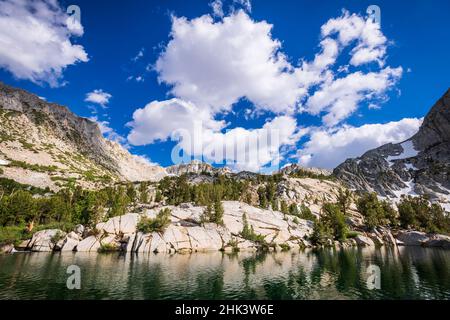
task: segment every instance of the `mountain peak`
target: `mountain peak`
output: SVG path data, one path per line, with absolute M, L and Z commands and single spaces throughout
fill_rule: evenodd
M 104 138 L 97 124 L 89 119 L 77 116 L 66 107 L 56 104 L 47 102 L 35 95 L 23 90 L 0 83 L 0 153 L 0 157 L 9 164 L 2 166 L 1 176 L 39 187 L 49 187 L 55 190 L 67 183 L 73 181 L 86 187 L 94 187 L 112 181 L 158 180 L 166 174 L 163 168 L 148 165 L 131 154 L 121 146 Z
M 351 188 L 362 191 L 376 192 L 380 195 L 396 201 L 400 199 L 401 195 L 427 195 L 434 201 L 440 202 L 450 212 L 450 88 L 434 105 L 427 114 L 417 134 L 402 143 L 390 143 L 368 151 L 356 159 L 348 159 L 333 170 L 336 177 L 343 181 Z
M 450 87 L 445 94 L 438 100 L 425 117 L 421 127 L 420 127 L 419 131 L 413 138 L 414 142 L 420 150 L 427 149 L 437 144 L 450 141 Z

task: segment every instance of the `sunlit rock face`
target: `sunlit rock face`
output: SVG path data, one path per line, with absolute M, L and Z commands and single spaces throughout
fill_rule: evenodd
M 209 164 L 198 160 L 194 160 L 189 163 L 184 163 L 171 166 L 165 168 L 166 172 L 170 175 L 175 176 L 179 176 L 185 174 L 204 174 L 208 175 L 217 174 L 230 174 L 233 172 L 227 167 L 216 168 Z
M 89 236 L 80 242 L 74 250 L 81 252 L 95 252 L 105 245 L 117 247 L 121 246 L 125 252 L 150 253 L 156 252 L 163 253 L 208 251 L 231 250 L 238 248 L 244 250 L 257 250 L 257 244 L 242 238 L 241 233 L 244 227 L 244 214 L 249 227 L 253 229 L 255 233 L 263 236 L 266 242 L 275 245 L 283 245 L 287 244 L 292 248 L 298 248 L 305 245 L 305 239 L 312 234 L 313 222 L 284 215 L 281 212 L 257 208 L 241 202 L 233 201 L 223 201 L 224 210 L 223 225 L 218 225 L 214 223 L 201 223 L 200 216 L 205 208 L 186 204 L 178 207 L 170 206 L 147 210 L 140 215 L 132 213 L 112 218 L 105 223 L 99 223 L 96 227 L 97 234 Z M 143 233 L 138 230 L 138 222 L 143 217 L 155 218 L 158 212 L 164 208 L 169 208 L 171 212 L 171 224 L 162 232 Z
M 143 159 L 132 155 L 118 143 L 104 138 L 97 123 L 86 118 L 80 117 L 71 112 L 67 107 L 45 101 L 35 95 L 25 91 L 5 85 L 0 82 L 0 165 L 3 171 L 0 175 L 17 181 L 21 183 L 43 188 L 48 187 L 53 190 L 59 189 L 59 184 L 70 179 L 87 188 L 93 188 L 101 186 L 104 181 L 130 181 L 159 180 L 167 174 L 163 168 L 158 166 L 152 166 Z
M 334 170 L 335 175 L 353 189 L 365 191 L 374 191 L 382 196 L 397 200 L 404 194 L 415 195 L 428 195 L 434 201 L 439 201 L 446 210 L 450 212 L 450 88 L 435 104 L 426 116 L 417 134 L 402 143 L 394 144 L 390 143 L 369 151 L 360 157 L 353 159 L 348 159 Z

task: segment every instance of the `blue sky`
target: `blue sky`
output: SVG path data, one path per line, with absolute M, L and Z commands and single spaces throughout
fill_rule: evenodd
M 129 1 L 125 4 L 114 1 L 45 1 L 31 10 L 16 0 L 1 0 L 0 5 L 0 81 L 28 90 L 50 101 L 65 105 L 79 115 L 94 118 L 101 124 L 106 136 L 123 144 L 133 153 L 141 155 L 164 166 L 172 164 L 171 152 L 176 144 L 186 149 L 186 137 L 181 135 L 184 142 L 171 140 L 170 133 L 177 128 L 191 134 L 200 119 L 206 142 L 192 139 L 203 147 L 228 145 L 242 138 L 262 135 L 263 130 L 270 128 L 281 131 L 281 143 L 262 150 L 260 146 L 236 152 L 253 154 L 262 151 L 261 159 L 235 165 L 237 169 L 266 170 L 273 165 L 297 162 L 310 166 L 333 167 L 347 158 L 360 155 L 363 151 L 391 141 L 403 141 L 416 131 L 422 118 L 433 104 L 449 87 L 450 62 L 448 37 L 450 16 L 450 1 L 322 1 L 318 1 L 226 0 L 213 2 L 196 0 Z M 75 3 L 81 10 L 81 25 L 64 26 L 66 8 Z M 381 13 L 381 26 L 360 25 L 367 22 L 366 9 L 371 4 L 379 5 Z M 313 61 L 328 48 L 332 62 L 319 66 Z M 32 32 L 31 19 L 42 26 L 43 31 L 31 37 L 24 36 L 24 30 Z M 109 100 L 86 99 L 95 90 L 109 94 Z M 316 70 L 315 80 L 306 79 L 305 67 Z M 50 41 L 43 36 L 46 32 L 58 36 Z M 201 151 L 190 153 L 198 157 L 205 153 Z M 324 33 L 323 29 L 327 22 L 330 31 Z M 351 36 L 356 28 L 361 28 L 360 33 Z M 339 53 L 332 53 L 335 44 Z M 28 49 L 30 56 L 21 54 Z

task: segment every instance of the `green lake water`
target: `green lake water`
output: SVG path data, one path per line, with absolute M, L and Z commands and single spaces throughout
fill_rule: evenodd
M 63 253 L 20 253 L 0 256 L 0 299 L 450 299 L 450 251 L 407 247 L 395 249 L 346 249 L 341 250 L 327 249 L 263 254 L 240 252 L 232 255 L 220 252 L 170 255 L 162 254 L 139 255 L 131 254 Z M 67 268 L 70 264 L 80 266 L 81 290 L 70 290 L 66 288 Z M 378 266 L 381 289 L 371 289 L 367 288 L 368 269 L 370 265 Z

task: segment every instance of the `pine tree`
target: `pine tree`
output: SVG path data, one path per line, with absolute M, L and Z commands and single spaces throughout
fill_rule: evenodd
M 146 182 L 141 182 L 140 185 L 139 189 L 140 197 L 140 202 L 143 203 L 148 203 L 149 201 L 149 196 L 147 188 L 148 188 L 148 183 Z
M 211 204 L 209 203 L 205 208 L 202 214 L 201 213 L 200 219 L 201 223 L 204 223 L 211 222 L 211 221 L 213 218 L 213 209 Z
M 214 217 L 213 222 L 219 225 L 223 225 L 224 224 L 223 220 L 224 212 L 223 206 L 220 200 L 216 200 L 214 204 Z
M 278 201 L 274 199 L 273 199 L 271 203 L 272 209 L 274 211 L 279 211 Z
M 288 214 L 289 212 L 289 211 L 286 201 L 282 200 L 284 201 L 281 201 L 281 206 L 280 211 L 284 214 Z
M 157 203 L 160 203 L 162 200 L 162 194 L 160 190 L 157 190 L 156 192 L 154 201 Z
M 347 211 L 351 204 L 353 195 L 351 191 L 347 189 L 340 188 L 338 189 L 337 198 L 337 202 L 340 207 L 340 209 L 345 216 L 347 213 Z
M 324 214 L 322 219 L 325 224 L 332 230 L 335 239 L 341 241 L 345 241 L 347 236 L 348 231 L 348 227 L 346 223 L 344 214 L 341 211 L 339 205 L 334 204 L 330 203 L 325 203 L 322 208 Z
M 126 194 L 128 198 L 131 203 L 135 203 L 136 199 L 136 191 L 134 186 L 133 183 L 129 183 L 127 186 L 127 189 Z
M 262 186 L 258 188 L 259 203 L 261 208 L 266 208 L 268 207 L 268 203 L 266 193 L 266 189 Z
M 289 207 L 289 214 L 294 216 L 298 216 L 300 215 L 299 212 L 297 205 L 293 203 Z

